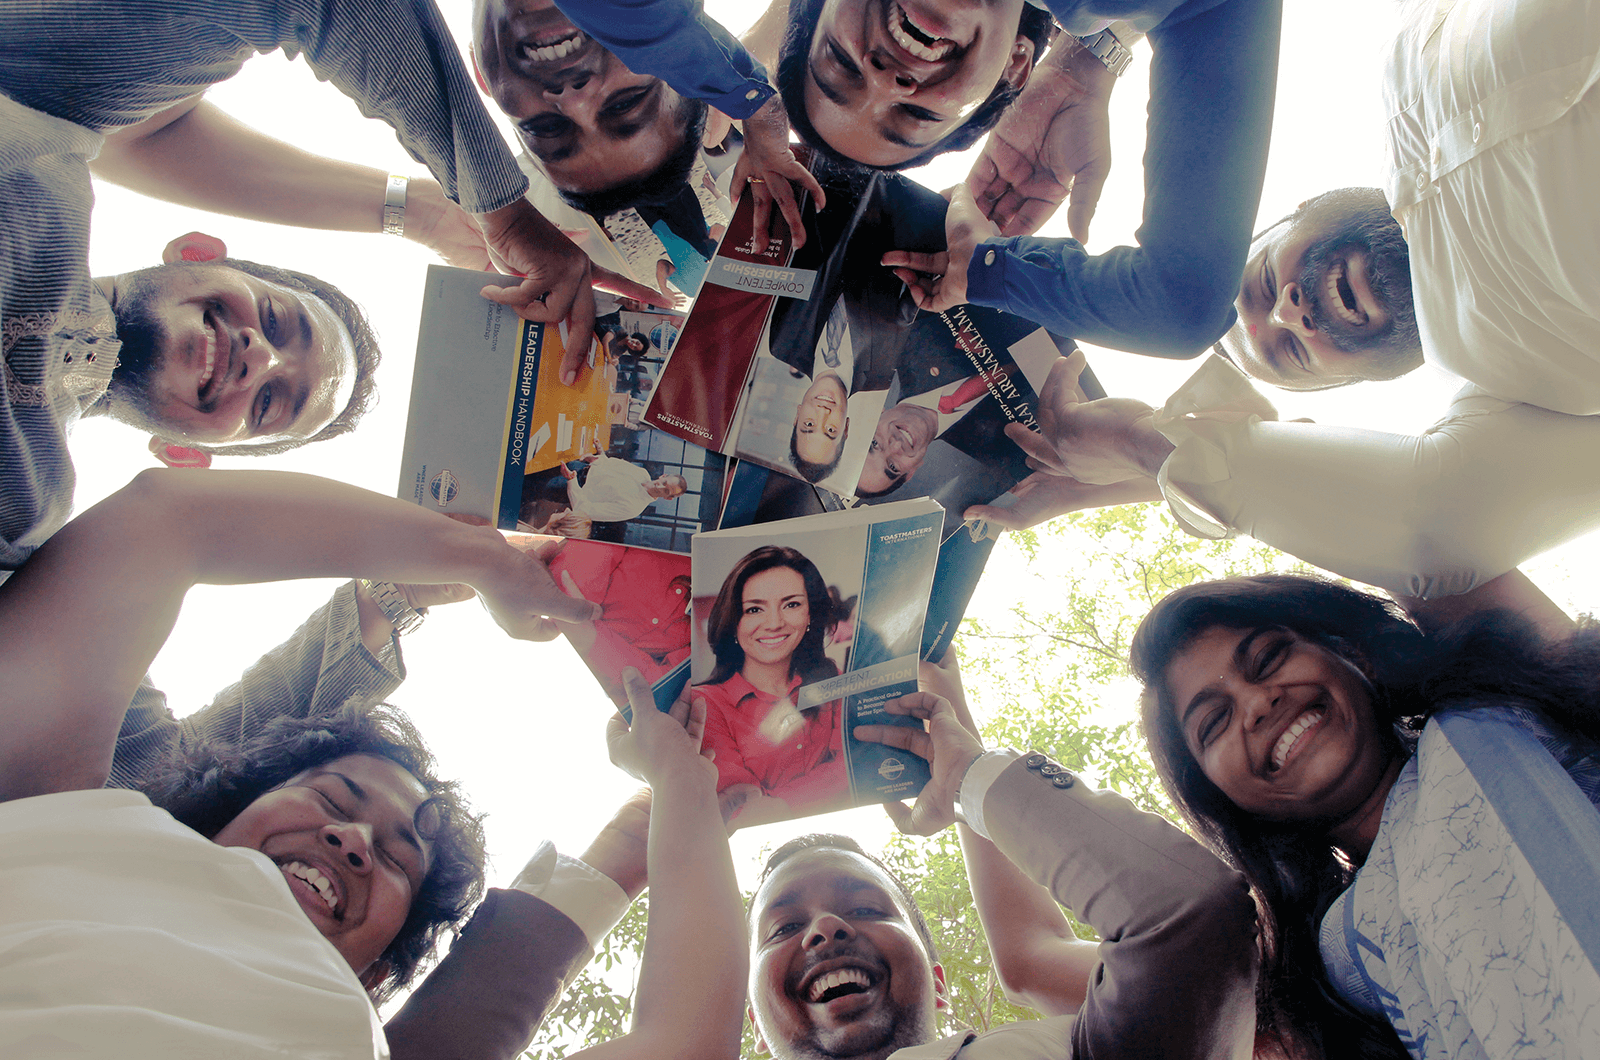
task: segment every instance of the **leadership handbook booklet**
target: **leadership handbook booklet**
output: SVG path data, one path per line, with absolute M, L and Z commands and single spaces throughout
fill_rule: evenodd
M 853 737 L 862 724 L 921 726 L 921 721 L 884 711 L 886 702 L 916 691 L 923 622 L 938 558 L 943 509 L 928 498 L 695 535 L 692 544 L 693 617 L 690 695 L 706 704 L 706 747 L 715 751 L 719 794 L 744 826 L 885 801 L 914 798 L 930 777 L 926 762 L 903 751 Z

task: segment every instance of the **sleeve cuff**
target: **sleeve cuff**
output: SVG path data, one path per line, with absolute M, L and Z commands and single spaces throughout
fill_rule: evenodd
M 607 876 L 578 859 L 558 853 L 552 843 L 544 842 L 512 883 L 512 887 L 542 900 L 573 921 L 584 934 L 592 950 L 615 926 L 627 912 L 631 903 L 620 887 Z
M 749 78 L 733 90 L 717 98 L 707 99 L 707 103 L 730 118 L 742 120 L 751 116 L 773 96 L 776 90 L 764 80 L 756 78 Z
M 1228 435 L 1255 422 L 1279 418 L 1270 401 L 1256 390 L 1240 370 L 1226 360 L 1213 354 L 1169 399 L 1154 419 L 1155 428 L 1175 446 L 1157 474 L 1157 484 L 1177 520 L 1189 533 L 1202 538 L 1219 539 L 1232 536 L 1237 530 L 1226 516 L 1199 496 L 1234 477 L 1226 445 L 1222 444 Z
M 958 793 L 958 807 L 968 827 L 986 839 L 990 838 L 983 816 L 983 803 L 990 787 L 1009 766 L 1022 756 L 1011 748 L 984 752 L 971 764 L 962 779 Z
M 1006 308 L 1005 286 L 1007 258 L 1014 248 L 1014 239 L 986 241 L 977 245 L 969 262 L 967 270 L 967 301 L 994 308 Z

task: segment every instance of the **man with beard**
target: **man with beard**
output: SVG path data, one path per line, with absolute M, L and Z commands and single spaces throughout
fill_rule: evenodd
M 945 980 L 925 922 L 905 884 L 847 836 L 805 835 L 772 852 L 752 900 L 750 1013 L 759 1041 L 779 1060 L 1058 1060 L 1072 1055 L 1160 1060 L 1248 1055 L 1253 1038 L 1254 910 L 1242 879 L 1175 827 L 1109 791 L 1094 791 L 1040 753 L 986 752 L 960 719 L 965 708 L 925 690 L 890 703 L 891 712 L 931 719 L 931 731 L 860 725 L 857 737 L 889 743 L 930 760 L 934 776 L 912 809 L 889 804 L 901 830 L 930 834 L 953 823 L 958 807 L 966 821 L 961 840 L 972 865 L 984 858 L 987 881 L 1003 872 L 1009 885 L 1037 892 L 1075 910 L 1101 934 L 1098 962 L 1079 959 L 1063 975 L 1084 999 L 1077 1013 L 938 1038 L 937 1010 L 944 1006 Z M 923 664 L 924 685 L 959 693 L 959 677 L 940 682 L 939 667 Z
M 1567 271 L 1572 260 L 1592 251 L 1594 223 L 1563 217 L 1561 230 L 1529 231 L 1491 219 L 1465 233 L 1457 251 L 1434 246 L 1421 266 L 1378 189 L 1341 189 L 1314 198 L 1254 239 L 1237 303 L 1240 320 L 1218 345 L 1218 354 L 1158 410 L 1125 398 L 1088 402 L 1065 386 L 1047 396 L 1042 437 L 1010 429 L 1036 461 L 1083 484 L 1125 484 L 1138 494 L 1117 499 L 1167 500 L 1179 521 L 1196 536 L 1221 537 L 1242 532 L 1320 567 L 1410 598 L 1428 599 L 1470 591 L 1600 523 L 1600 367 L 1578 343 L 1587 330 L 1600 342 L 1600 294 L 1593 273 Z M 1469 378 L 1441 420 L 1418 437 L 1304 423 L 1283 423 L 1241 373 L 1290 389 L 1316 389 L 1397 377 L 1426 359 Z M 1094 491 L 1066 491 L 1058 503 L 1028 514 L 1032 523 L 1090 503 Z M 1512 156 L 1525 163 L 1533 146 L 1567 157 L 1565 142 L 1543 129 Z M 1482 240 L 1503 242 L 1505 258 L 1492 263 L 1474 248 Z M 1451 278 L 1466 260 L 1479 263 L 1470 284 Z M 1556 123 L 1582 129 L 1580 114 Z

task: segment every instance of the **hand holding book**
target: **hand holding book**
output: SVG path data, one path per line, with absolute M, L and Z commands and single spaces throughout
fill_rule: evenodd
M 963 723 L 956 709 L 949 700 L 928 692 L 919 691 L 888 702 L 882 708 L 890 714 L 920 718 L 927 723 L 926 731 L 896 726 L 860 725 L 854 731 L 854 738 L 898 748 L 926 759 L 933 774 L 912 806 L 897 802 L 884 803 L 885 809 L 901 831 L 910 834 L 932 835 L 955 822 L 955 805 L 961 782 L 968 768 L 985 751 L 980 741 Z

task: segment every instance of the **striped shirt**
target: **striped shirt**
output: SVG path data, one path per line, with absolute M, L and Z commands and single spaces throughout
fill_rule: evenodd
M 119 0 L 87 5 L 78 0 L 7 0 L 0 8 L 0 91 L 31 108 L 101 132 L 138 122 L 234 75 L 251 55 L 282 49 L 289 56 L 303 55 L 314 71 L 356 101 L 362 113 L 393 125 L 403 146 L 430 170 L 448 194 L 470 212 L 484 213 L 521 198 L 527 185 L 482 102 L 438 10 L 430 0 Z

